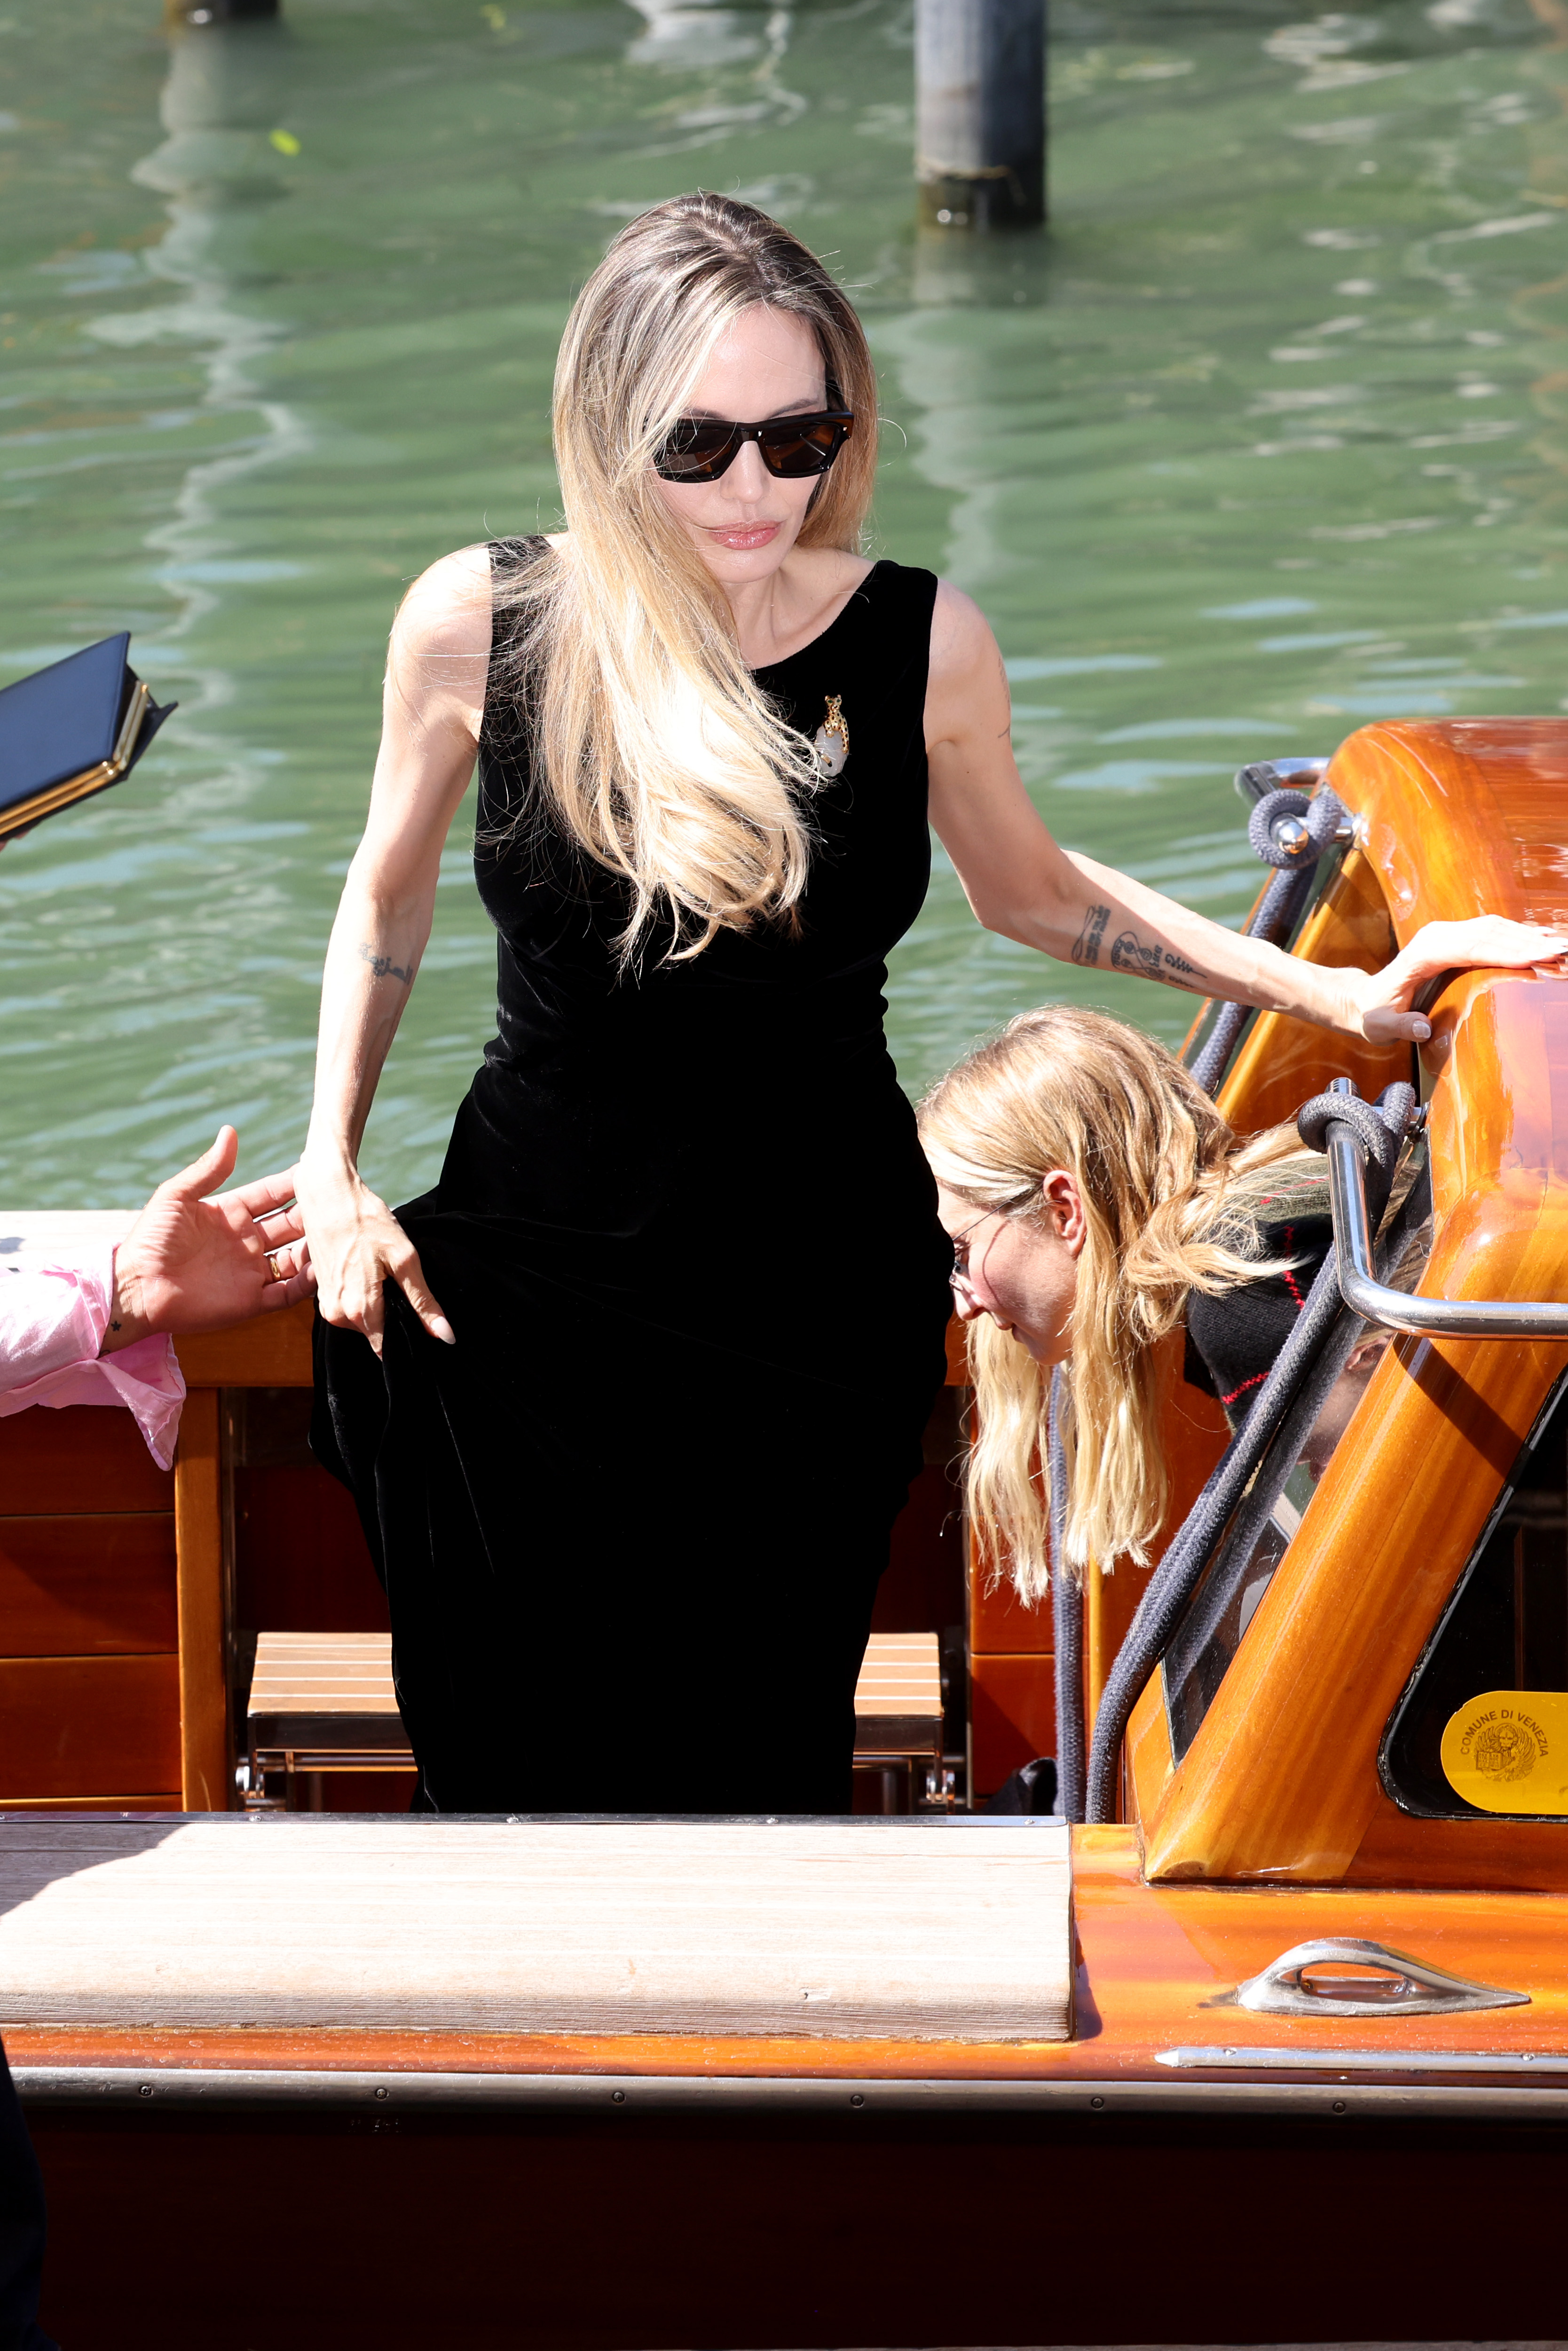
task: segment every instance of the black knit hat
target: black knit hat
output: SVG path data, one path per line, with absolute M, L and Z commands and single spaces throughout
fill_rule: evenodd
M 1262 1261 L 1282 1258 L 1293 1260 L 1290 1270 L 1212 1294 L 1194 1290 L 1187 1302 L 1186 1381 L 1219 1399 L 1234 1429 L 1241 1424 L 1301 1312 L 1316 1275 L 1333 1246 L 1332 1219 L 1328 1215 L 1309 1213 L 1285 1223 L 1271 1223 L 1257 1227 L 1258 1254 Z

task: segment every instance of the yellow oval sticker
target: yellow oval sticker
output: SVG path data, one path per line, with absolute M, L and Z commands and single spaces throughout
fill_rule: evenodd
M 1458 1794 L 1481 1810 L 1499 1814 L 1568 1815 L 1568 1692 L 1500 1690 L 1483 1693 L 1469 1700 L 1450 1718 L 1441 1740 L 1440 1756 L 1444 1773 Z

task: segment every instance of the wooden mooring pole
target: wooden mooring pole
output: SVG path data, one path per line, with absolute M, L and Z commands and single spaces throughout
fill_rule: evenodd
M 163 14 L 165 30 L 175 32 L 190 26 L 277 19 L 280 13 L 280 0 L 164 0 Z
M 916 163 L 921 219 L 946 229 L 971 231 L 1038 225 L 1046 218 L 1046 0 L 916 0 Z

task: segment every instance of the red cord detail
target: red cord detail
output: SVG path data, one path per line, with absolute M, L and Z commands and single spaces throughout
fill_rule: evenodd
M 1296 1280 L 1293 1269 L 1287 1267 L 1283 1272 L 1283 1278 L 1299 1312 L 1304 1309 L 1305 1301 Z M 1293 1250 L 1294 1226 L 1287 1226 L 1285 1234 L 1287 1250 Z
M 1248 1390 L 1260 1384 L 1269 1375 L 1265 1373 L 1260 1373 L 1244 1382 L 1235 1390 L 1218 1399 L 1224 1406 L 1228 1406 Z

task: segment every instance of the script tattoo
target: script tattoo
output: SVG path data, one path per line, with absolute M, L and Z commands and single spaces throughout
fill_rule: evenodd
M 371 943 L 361 943 L 358 951 L 361 957 L 371 968 L 372 976 L 378 978 L 390 976 L 402 982 L 411 985 L 414 975 L 414 967 L 400 967 L 389 956 L 378 953 Z
M 1165 984 L 1181 986 L 1189 980 L 1200 980 L 1197 967 L 1175 952 L 1163 948 L 1157 941 L 1145 945 L 1130 928 L 1118 935 L 1112 946 L 1112 967 L 1117 970 L 1133 972 Z
M 1109 918 L 1110 909 L 1107 904 L 1096 904 L 1087 908 L 1081 932 L 1071 949 L 1071 959 L 1081 966 L 1093 966 L 1098 963 L 1101 943 Z

